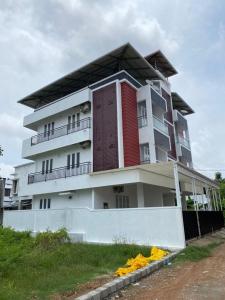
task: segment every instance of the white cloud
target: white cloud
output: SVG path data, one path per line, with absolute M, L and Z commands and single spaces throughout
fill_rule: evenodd
M 29 113 L 29 109 L 16 103 L 17 100 L 93 59 L 128 41 L 132 43 L 142 54 L 147 54 L 159 48 L 174 61 L 175 67 L 182 72 L 172 80 L 175 89 L 192 105 L 196 112 L 189 120 L 194 160 L 195 165 L 200 167 L 204 166 L 213 168 L 225 164 L 225 155 L 221 149 L 225 147 L 225 142 L 222 136 L 224 105 L 222 101 L 225 96 L 223 85 L 225 73 L 219 62 L 225 50 L 224 28 L 225 21 L 219 16 L 225 8 L 223 3 L 210 0 L 204 1 L 204 5 L 193 0 L 188 1 L 144 0 L 125 1 L 111 0 L 107 1 L 79 0 L 57 0 L 35 1 L 24 0 L 18 1 L 0 0 L 0 63 L 1 67 L 0 78 L 1 85 L 0 94 L 0 144 L 4 144 L 5 153 L 4 160 L 6 164 L 16 164 L 20 162 L 21 139 L 29 136 L 22 127 L 23 116 Z
M 0 161 L 0 177 L 8 178 L 11 177 L 11 176 L 14 172 L 14 168 L 10 165 L 8 165 L 4 163 L 1 163 Z

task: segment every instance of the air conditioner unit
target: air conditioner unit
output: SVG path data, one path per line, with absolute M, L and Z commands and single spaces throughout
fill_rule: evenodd
M 80 111 L 85 114 L 86 113 L 90 111 L 90 103 L 88 102 L 85 103 L 80 106 Z
M 81 142 L 80 145 L 82 148 L 82 149 L 86 149 L 86 148 L 90 147 L 91 142 L 89 140 L 87 141 Z
M 113 188 L 113 192 L 116 193 L 123 193 L 124 191 L 124 186 L 114 186 Z

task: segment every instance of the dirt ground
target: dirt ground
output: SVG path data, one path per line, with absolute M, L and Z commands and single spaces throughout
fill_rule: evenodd
M 212 256 L 211 256 L 195 263 L 191 262 L 187 262 L 179 264 L 172 264 L 158 271 L 138 282 L 123 290 L 109 298 L 110 300 L 121 298 L 124 300 L 128 299 L 131 300 L 137 299 L 139 300 L 143 299 L 158 300 L 173 300 L 177 299 L 188 300 L 199 300 L 203 299 L 214 300 L 225 300 L 225 242 L 213 250 Z M 225 238 L 225 232 L 220 232 L 213 236 L 211 236 L 192 242 L 197 245 L 206 245 L 221 238 Z

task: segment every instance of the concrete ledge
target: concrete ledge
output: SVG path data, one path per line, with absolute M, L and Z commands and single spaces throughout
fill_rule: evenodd
M 124 276 L 117 278 L 110 282 L 103 285 L 103 286 L 96 289 L 82 296 L 76 298 L 74 299 L 81 300 L 100 300 L 105 298 L 110 295 L 139 280 L 151 274 L 155 271 L 161 268 L 162 266 L 167 264 L 177 256 L 180 252 L 181 251 L 177 251 L 170 254 L 163 259 L 152 263 L 147 266 L 129 274 L 126 276 Z

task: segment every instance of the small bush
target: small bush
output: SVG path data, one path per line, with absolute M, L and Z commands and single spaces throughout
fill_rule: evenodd
M 45 231 L 47 232 L 38 233 L 35 239 L 35 244 L 45 249 L 50 249 L 56 247 L 56 246 L 70 241 L 69 235 L 68 234 L 65 228 L 61 228 L 63 229 L 60 229 L 55 232 Z

